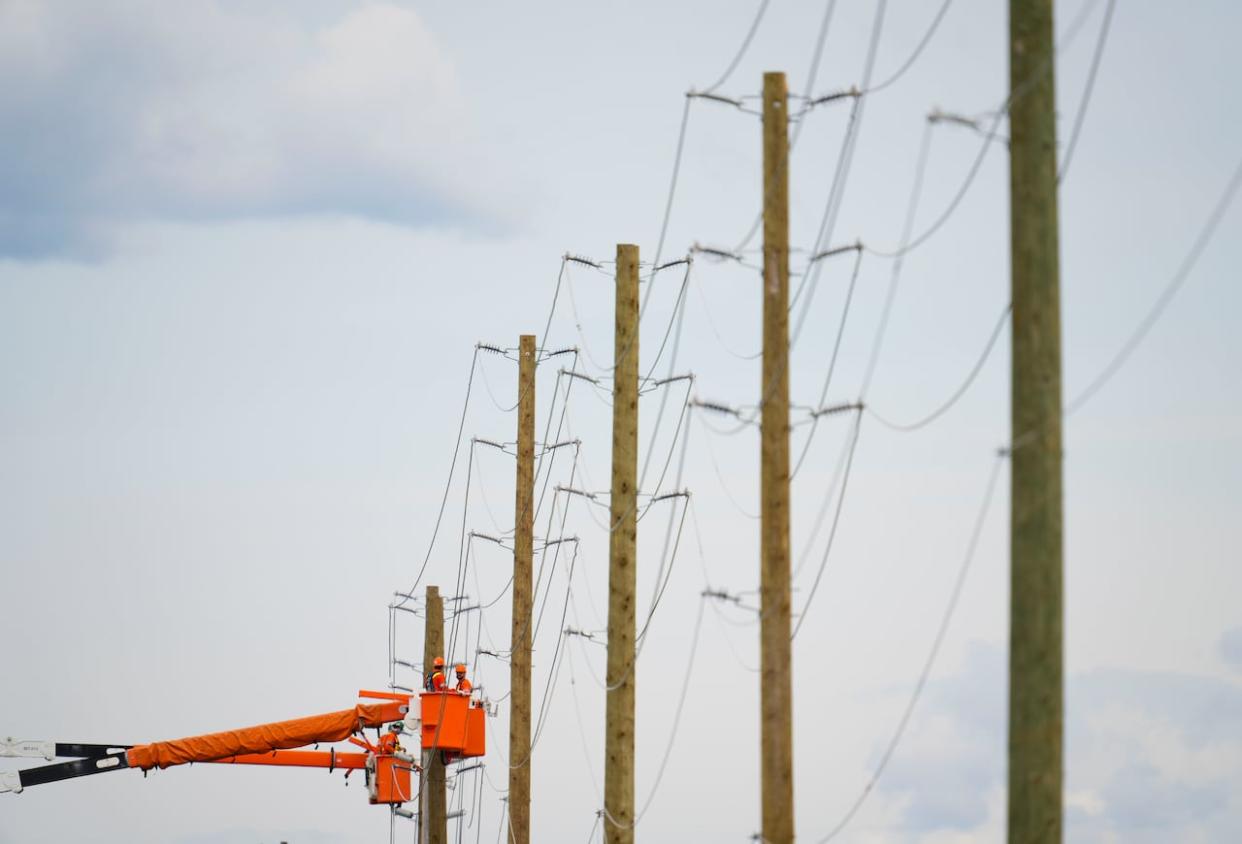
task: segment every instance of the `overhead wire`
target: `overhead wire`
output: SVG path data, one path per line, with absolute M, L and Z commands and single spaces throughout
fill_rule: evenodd
M 1001 452 L 993 462 L 980 508 L 976 517 L 965 553 L 947 603 L 928 653 L 907 703 L 871 777 L 843 815 L 823 838 L 818 839 L 818 844 L 825 844 L 835 838 L 850 822 L 873 791 L 906 731 L 911 717 L 925 687 L 957 607 L 975 555 L 1005 457 Z
M 725 84 L 735 71 L 747 52 L 757 32 L 769 5 L 769 0 L 760 0 L 759 6 L 743 40 L 734 56 L 729 63 L 724 71 L 714 84 L 708 87 L 705 92 L 711 94 Z
M 855 251 L 855 259 L 835 336 L 833 347 L 817 407 L 822 407 L 826 401 L 836 366 L 862 261 L 863 252 L 860 246 Z M 790 480 L 796 477 L 805 461 L 819 424 L 820 415 L 812 417 L 811 429 L 803 442 L 803 446 L 790 474 Z
M 673 717 L 669 738 L 664 744 L 664 751 L 648 795 L 631 824 L 618 824 L 605 809 L 605 814 L 610 824 L 620 828 L 636 828 L 651 807 L 658 793 L 680 731 L 680 724 L 689 690 L 699 643 L 703 617 L 703 604 L 708 598 L 701 596 L 693 632 L 687 666 L 683 673 L 682 685 Z
M 450 491 L 461 444 L 478 357 L 478 351 L 477 346 L 472 357 L 470 372 L 467 381 L 466 394 L 459 423 L 453 454 L 450 463 L 449 474 L 435 521 L 429 546 L 418 574 L 415 579 L 413 586 L 405 592 L 412 595 L 417 588 L 427 567 L 433 552 Z M 402 606 L 407 602 L 408 598 L 403 598 L 398 606 Z
M 1115 7 L 1117 0 L 1108 0 L 1081 99 L 1071 133 L 1058 171 L 1058 185 L 1064 180 L 1076 149 L 1080 133 L 1091 98 L 1101 62 Z
M 897 258 L 923 245 L 944 226 L 956 211 L 974 183 L 993 141 L 998 137 L 997 129 L 1016 101 L 1026 94 L 1043 75 L 1048 72 L 1057 55 L 1071 43 L 1081 28 L 1091 10 L 1099 0 L 1089 0 L 1082 12 L 1066 31 L 1029 78 L 1014 87 L 999 106 L 991 113 L 992 121 L 983 133 L 983 141 L 968 170 L 965 178 L 942 213 L 920 234 L 908 239 L 896 249 L 886 250 L 866 247 L 871 254 L 885 258 Z
M 827 517 L 828 509 L 844 474 L 847 458 L 854 446 L 853 429 L 844 440 L 830 483 L 825 487 L 823 499 L 801 552 L 791 574 L 791 579 L 796 580 L 807 562 L 814 547 Z
M 824 13 L 820 22 L 804 89 L 809 92 L 814 89 L 836 6 L 837 0 L 827 0 Z M 739 253 L 743 251 L 759 231 L 763 220 L 762 209 L 756 215 L 749 229 L 732 251 Z M 796 147 L 806 122 L 796 121 L 789 145 L 790 153 Z
M 860 408 L 857 413 L 850 441 L 850 446 L 834 513 L 823 556 L 810 590 L 802 609 L 795 624 L 790 639 L 795 638 L 802 627 L 819 586 L 832 550 L 840 520 L 861 427 L 862 413 Z
M 955 405 L 969 389 L 989 358 L 1004 328 L 1008 324 L 1012 309 L 1012 303 L 1007 303 L 989 337 L 985 346 L 965 378 L 952 394 L 928 414 L 910 423 L 900 423 L 891 421 L 874 411 L 872 405 L 867 405 L 866 411 L 883 426 L 899 432 L 911 432 L 916 431 L 934 422 Z
M 913 51 L 902 65 L 892 74 L 881 82 L 869 87 L 864 87 L 861 95 L 872 95 L 886 89 L 896 83 L 910 70 L 934 36 L 952 3 L 952 0 L 944 0 L 929 26 Z
M 1229 210 L 1242 184 L 1242 161 L 1239 161 L 1219 198 L 1176 271 L 1148 311 L 1113 357 L 1093 379 L 1067 404 L 1064 414 L 1068 416 L 1078 410 L 1107 384 L 1123 366 L 1158 321 L 1187 280 L 1211 241 L 1222 220 Z M 1020 438 L 1015 438 L 1014 447 L 1019 444 Z
M 816 255 L 826 244 L 831 243 L 849 175 L 866 106 L 866 98 L 860 96 L 853 99 L 850 118 L 831 184 L 829 194 L 811 253 Z M 803 288 L 807 288 L 805 300 L 790 336 L 791 347 L 797 343 L 816 291 L 823 264 L 817 262 L 803 279 L 791 302 L 795 302 L 801 297 Z M 862 87 L 864 91 L 870 84 L 883 28 L 888 0 L 878 0 L 876 7 L 862 78 Z
M 922 191 L 930 149 L 933 128 L 934 124 L 929 120 L 924 126 L 917 157 L 914 178 L 902 231 L 901 242 L 902 246 L 893 263 L 888 287 L 876 333 L 869 356 L 859 395 L 864 399 L 867 395 L 878 361 L 905 260 L 905 247 L 910 241 Z

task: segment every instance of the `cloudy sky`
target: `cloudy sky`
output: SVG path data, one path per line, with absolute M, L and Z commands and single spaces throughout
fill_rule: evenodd
M 620 241 L 656 258 L 687 90 L 713 86 L 745 107 L 692 101 L 661 261 L 683 256 L 695 242 L 734 249 L 758 212 L 760 124 L 748 110 L 765 70 L 786 70 L 797 96 L 859 87 L 878 18 L 874 82 L 892 77 L 915 51 L 941 5 L 911 0 L 770 3 L 747 53 L 726 76 L 759 6 L 754 3 L 425 3 L 0 0 L 0 660 L 5 674 L 0 736 L 130 744 L 345 708 L 359 689 L 389 683 L 387 602 L 414 583 L 431 542 L 460 423 L 465 439 L 424 581 L 457 595 L 462 530 L 501 535 L 512 528 L 513 458 L 468 439 L 513 440 L 515 365 L 474 345 L 516 346 L 519 333 L 538 333 L 545 348 L 579 347 L 578 370 L 605 377 L 611 340 L 611 270 L 569 265 L 549 320 L 563 253 L 608 261 Z M 1067 839 L 1078 841 L 1223 842 L 1242 826 L 1242 534 L 1235 503 L 1242 472 L 1242 394 L 1237 385 L 1241 208 L 1233 207 L 1172 302 L 1120 371 L 1066 422 Z M 759 287 L 750 251 L 741 263 L 699 259 L 654 276 L 641 340 L 643 371 L 697 376 L 645 394 L 641 407 L 645 492 L 689 487 L 693 498 L 655 502 L 640 524 L 640 618 L 667 574 L 639 666 L 637 787 L 642 838 L 745 842 L 758 826 L 757 564 L 757 431 L 699 410 L 677 425 L 687 395 L 743 408 L 758 399 Z M 840 824 L 865 791 L 903 716 L 955 586 L 1008 424 L 1008 329 L 961 400 L 931 426 L 900 434 L 863 415 L 831 553 L 825 558 L 840 465 L 855 432 L 849 413 L 820 420 L 794 484 L 795 607 L 808 607 L 794 647 L 798 835 L 817 842 Z M 1117 5 L 1061 201 L 1066 397 L 1078 396 L 1124 345 L 1169 284 L 1237 167 L 1242 134 L 1235 4 L 1124 0 Z M 925 688 L 883 774 L 836 841 L 995 842 L 1004 828 L 1008 468 L 1003 463 L 962 592 Z M 941 229 L 905 258 L 866 398 L 878 416 L 901 423 L 924 417 L 957 389 L 981 354 L 1008 300 L 1006 149 L 966 127 L 939 122 L 930 131 L 914 233 L 940 219 L 983 150 L 979 173 Z M 382 842 L 390 819 L 337 774 L 197 767 L 140 776 L 133 771 L 53 785 L 0 799 L 0 842 Z M 533 685 L 543 725 L 534 755 L 534 830 L 538 841 L 582 841 L 599 832 L 607 546 L 601 506 L 549 491 L 536 532 L 581 539 L 546 557 Z M 929 111 L 988 118 L 1007 96 L 1004 4 L 953 0 L 926 48 L 894 84 L 866 98 L 828 247 L 860 241 L 879 253 L 899 245 Z M 566 448 L 541 478 L 600 492 L 608 480 L 608 389 L 557 375 L 569 354 L 540 366 L 539 416 L 567 407 L 559 439 L 582 439 L 577 465 Z M 791 183 L 794 270 L 805 270 L 847 131 L 848 101 L 802 115 Z M 821 263 L 792 357 L 793 403 L 817 405 L 855 266 L 849 255 Z M 861 396 L 895 263 L 863 253 L 827 402 Z M 1058 2 L 1061 150 L 1077 121 L 1108 0 Z M 451 799 L 466 810 L 462 840 L 497 840 L 503 818 L 508 723 L 503 703 L 491 727 L 487 774 L 463 773 Z M 474 650 L 508 648 L 508 597 L 458 620 L 455 648 L 493 700 L 507 692 L 508 666 Z M 464 577 L 470 604 L 500 596 L 512 564 L 505 548 L 476 539 Z M 421 620 L 400 614 L 397 656 L 421 658 Z M 683 289 L 685 318 L 657 359 Z M 737 604 L 702 599 L 705 586 L 739 596 Z M 814 58 L 824 12 L 831 11 L 821 61 Z M 796 427 L 796 455 L 812 427 Z

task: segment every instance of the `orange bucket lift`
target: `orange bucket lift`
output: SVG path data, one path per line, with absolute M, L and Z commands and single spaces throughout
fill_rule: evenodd
M 20 792 L 31 786 L 127 768 L 147 770 L 196 762 L 225 764 L 342 769 L 347 777 L 355 770 L 364 770 L 370 804 L 388 805 L 401 814 L 410 816 L 400 805 L 414 798 L 411 775 L 422 770 L 415 755 L 400 745 L 401 734 L 419 736 L 423 752 L 440 752 L 445 761 L 485 755 L 485 706 L 456 691 L 421 693 L 419 720 L 411 710 L 413 694 L 362 690 L 358 697 L 373 702 L 360 702 L 351 709 L 212 734 L 141 745 L 78 744 L 0 739 L 0 756 L 73 760 L 15 771 L 0 772 L 0 792 Z M 360 751 L 304 749 L 308 746 L 347 740 Z M 367 727 L 377 729 L 376 743 L 359 737 Z
M 479 757 L 485 755 L 485 724 L 486 712 L 481 702 L 476 702 L 468 695 L 449 690 L 435 692 L 420 693 L 422 748 L 426 751 L 440 751 L 446 763 L 459 758 Z

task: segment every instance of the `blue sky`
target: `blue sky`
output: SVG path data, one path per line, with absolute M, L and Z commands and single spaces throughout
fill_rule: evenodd
M 0 6 L 0 145 L 0 637 L 8 690 L 0 734 L 71 741 L 144 741 L 341 708 L 386 678 L 386 600 L 412 583 L 432 534 L 477 341 L 512 347 L 521 332 L 542 333 L 565 251 L 609 261 L 619 241 L 655 256 L 685 93 L 719 79 L 751 22 L 756 4 L 453 4 L 318 2 L 8 2 Z M 1242 824 L 1242 616 L 1236 495 L 1242 472 L 1242 407 L 1236 373 L 1240 209 L 1234 207 L 1178 296 L 1123 370 L 1066 424 L 1067 838 L 1085 841 L 1218 841 Z M 864 418 L 838 536 L 794 653 L 799 836 L 818 841 L 854 802 L 894 730 L 947 602 L 997 448 L 1008 436 L 1008 330 L 968 394 L 934 426 L 900 435 Z M 1074 396 L 1106 365 L 1166 286 L 1234 170 L 1242 143 L 1234 5 L 1119 2 L 1061 204 L 1066 396 Z M 684 482 L 696 495 L 639 670 L 638 797 L 645 801 L 671 737 L 669 764 L 639 833 L 743 842 L 758 826 L 755 618 L 728 606 L 704 611 L 683 720 L 672 726 L 704 586 L 749 591 L 757 580 L 757 434 L 693 415 Z M 995 841 L 1003 827 L 1008 474 L 1003 470 L 967 583 L 931 680 L 885 775 L 838 841 Z M 0 841 L 377 841 L 389 820 L 341 782 L 309 773 L 196 768 L 140 777 L 121 774 L 4 796 Z M 978 356 L 1008 298 L 1006 155 L 994 144 L 957 212 L 906 260 L 868 403 L 888 419 L 917 419 L 954 391 Z M 910 73 L 868 102 L 832 243 L 897 244 L 927 112 L 988 113 L 1005 99 L 1005 16 L 998 4 L 957 0 Z M 591 829 L 602 779 L 603 649 L 569 639 L 534 762 L 534 820 L 540 841 L 582 841 Z M 742 110 L 693 102 L 663 259 L 739 241 L 759 207 L 759 121 Z M 696 373 L 693 395 L 738 406 L 755 402 L 759 336 L 757 277 L 750 267 L 698 258 L 691 273 L 675 371 Z M 773 2 L 749 51 L 720 92 L 751 97 L 764 70 L 785 69 L 802 95 L 824 4 Z M 460 468 L 428 577 L 447 591 L 457 572 L 459 528 L 503 533 L 513 495 L 510 457 L 479 452 L 464 520 Z M 793 159 L 792 240 L 802 250 L 813 241 L 846 124 L 846 106 L 809 112 Z M 582 346 L 580 369 L 596 373 L 611 344 L 611 288 L 605 273 L 570 267 L 545 346 Z M 851 265 L 827 264 L 792 359 L 793 401 L 814 404 L 835 339 Z M 829 402 L 857 398 L 893 266 L 864 256 Z M 572 502 L 564 532 L 582 537 L 567 625 L 598 630 L 606 600 L 606 539 L 589 504 Z M 876 6 L 869 1 L 838 0 L 813 93 L 858 85 Z M 955 195 L 983 140 L 963 127 L 936 126 L 915 231 L 929 226 Z M 795 485 L 794 550 L 806 546 L 850 429 L 845 418 L 825 418 Z M 1062 143 L 1077 112 L 1106 0 L 1057 4 L 1059 30 L 1086 11 L 1084 27 L 1057 55 Z M 466 416 L 465 435 L 512 440 L 511 398 L 516 371 L 506 359 L 483 355 Z M 584 440 L 577 485 L 602 490 L 608 476 L 608 407 L 576 383 L 565 431 Z M 926 31 L 937 4 L 888 0 L 875 76 L 898 69 Z M 487 782 L 462 777 L 474 832 L 496 836 L 506 763 L 493 755 Z M 641 337 L 644 371 L 655 359 L 683 276 L 659 274 Z M 640 613 L 653 590 L 670 511 L 656 509 L 640 527 Z M 509 575 L 506 551 L 478 545 L 469 593 L 495 596 Z M 657 466 L 674 443 L 655 391 L 642 400 L 643 441 Z M 559 633 L 551 621 L 536 640 L 535 687 L 547 682 Z M 506 667 L 482 657 L 473 668 L 491 697 L 507 691 Z M 821 529 L 794 584 L 800 606 L 822 557 Z M 506 600 L 485 615 L 484 638 L 505 647 Z M 541 415 L 558 385 L 555 362 L 540 368 Z M 550 574 L 551 613 L 567 595 L 564 565 Z M 414 623 L 397 640 L 407 659 L 422 651 Z M 491 748 L 506 748 L 503 705 Z

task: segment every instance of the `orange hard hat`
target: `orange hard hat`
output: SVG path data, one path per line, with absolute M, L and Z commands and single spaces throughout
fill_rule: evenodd
M 461 674 L 466 674 L 466 668 L 465 664 L 456 664 L 455 669 L 456 673 Z
M 443 657 L 438 656 L 433 659 L 433 665 L 436 667 L 441 668 L 445 665 L 445 661 Z

